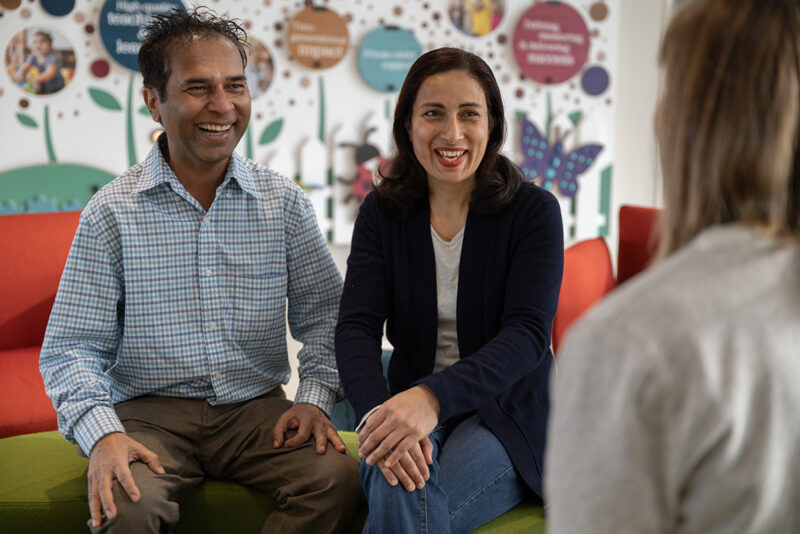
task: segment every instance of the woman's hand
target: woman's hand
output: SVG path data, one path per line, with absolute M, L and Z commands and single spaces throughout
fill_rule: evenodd
M 424 488 L 425 483 L 430 477 L 430 473 L 428 467 L 432 462 L 432 456 L 433 446 L 429 438 L 425 437 L 419 443 L 414 445 L 405 453 L 400 457 L 399 461 L 391 467 L 387 467 L 381 459 L 377 464 L 389 484 L 394 486 L 400 483 L 409 492 Z
M 394 396 L 386 402 L 369 417 L 358 435 L 359 456 L 366 459 L 367 464 L 373 465 L 383 460 L 383 467 L 393 468 L 403 455 L 435 429 L 439 418 L 439 403 L 432 391 L 426 386 L 416 386 Z

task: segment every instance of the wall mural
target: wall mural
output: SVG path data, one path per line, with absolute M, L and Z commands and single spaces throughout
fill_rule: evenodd
M 527 179 L 553 191 L 561 202 L 567 239 L 608 235 L 614 135 L 614 78 L 616 67 L 619 0 L 522 1 L 484 0 L 344 0 L 315 2 L 291 0 L 208 0 L 202 4 L 240 19 L 250 37 L 252 47 L 246 73 L 254 103 L 251 123 L 237 150 L 296 180 L 312 201 L 322 229 L 332 243 L 349 243 L 354 217 L 379 168 L 392 155 L 391 124 L 395 99 L 409 66 L 422 52 L 441 46 L 456 46 L 479 54 L 491 66 L 503 92 L 508 126 L 505 153 L 520 165 Z M 0 45 L 4 51 L 5 75 L 0 75 L 0 116 L 4 127 L 0 139 L 0 214 L 80 209 L 99 188 L 144 157 L 161 130 L 143 105 L 136 63 L 140 27 L 151 15 L 192 4 L 178 0 L 0 0 Z

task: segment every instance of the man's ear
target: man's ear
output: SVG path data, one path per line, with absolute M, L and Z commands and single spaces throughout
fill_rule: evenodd
M 148 87 L 144 87 L 142 90 L 142 94 L 145 104 L 147 107 L 153 120 L 160 123 L 160 114 L 159 107 L 160 99 L 158 93 L 155 89 Z

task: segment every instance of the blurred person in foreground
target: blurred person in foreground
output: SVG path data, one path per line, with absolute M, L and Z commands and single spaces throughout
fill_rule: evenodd
M 365 532 L 384 534 L 404 532 L 468 532 L 502 514 L 523 500 L 541 497 L 542 464 L 548 408 L 548 377 L 553 358 L 550 348 L 551 327 L 557 304 L 563 266 L 563 231 L 559 203 L 550 192 L 522 180 L 520 170 L 500 152 L 506 127 L 500 91 L 489 67 L 478 56 L 455 48 L 440 48 L 422 55 L 410 69 L 397 101 L 393 130 L 397 152 L 385 177 L 362 204 L 354 230 L 336 334 L 336 356 L 345 391 L 361 422 L 358 433 L 360 474 L 370 509 Z M 394 349 L 388 368 L 388 385 L 381 371 L 381 338 L 384 326 Z
M 553 407 L 547 453 L 548 526 L 551 533 L 800 533 L 800 326 L 800 154 L 798 150 L 798 120 L 800 116 L 800 2 L 781 0 L 695 0 L 676 13 L 666 33 L 660 56 L 666 71 L 666 89 L 655 120 L 663 167 L 665 207 L 660 232 L 661 261 L 620 288 L 588 314 L 566 337 L 553 390 Z

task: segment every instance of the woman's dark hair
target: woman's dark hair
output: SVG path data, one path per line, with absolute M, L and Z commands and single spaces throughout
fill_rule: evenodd
M 145 36 L 138 54 L 138 65 L 143 78 L 143 85 L 156 90 L 161 101 L 166 100 L 166 86 L 170 75 L 168 56 L 169 47 L 176 41 L 188 42 L 197 36 L 206 37 L 217 35 L 228 39 L 237 47 L 244 67 L 247 62 L 247 36 L 245 30 L 234 20 L 217 16 L 213 10 L 201 7 L 188 10 L 174 8 L 165 14 L 153 16 L 151 22 L 142 28 Z
M 477 55 L 455 48 L 439 48 L 428 52 L 419 57 L 411 67 L 399 94 L 394 116 L 393 135 L 397 151 L 390 162 L 389 167 L 375 189 L 382 204 L 395 216 L 403 218 L 418 204 L 427 200 L 428 194 L 427 173 L 415 156 L 409 133 L 413 108 L 419 88 L 426 79 L 434 75 L 452 71 L 464 71 L 480 84 L 485 95 L 489 116 L 489 136 L 485 154 L 475 173 L 475 185 L 469 207 L 477 213 L 488 214 L 499 212 L 512 199 L 522 183 L 522 175 L 518 167 L 500 152 L 505 136 L 505 121 L 503 104 L 499 88 L 490 67 Z

